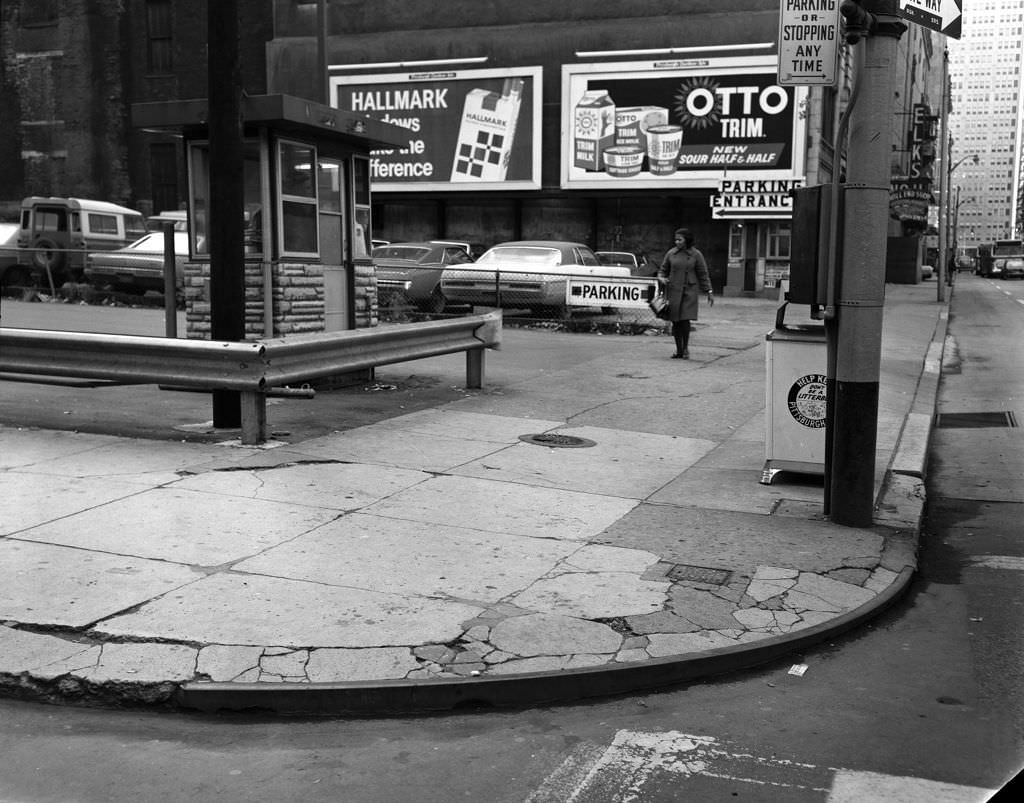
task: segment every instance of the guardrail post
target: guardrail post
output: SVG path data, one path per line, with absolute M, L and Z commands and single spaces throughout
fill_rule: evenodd
M 267 439 L 266 410 L 266 393 L 258 391 L 244 391 L 240 393 L 241 421 L 241 440 L 243 445 L 258 445 L 264 443 Z
M 485 348 L 466 349 L 466 388 L 479 389 L 483 387 L 485 360 Z

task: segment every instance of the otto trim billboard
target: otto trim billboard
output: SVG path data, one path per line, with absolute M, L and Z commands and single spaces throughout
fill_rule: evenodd
M 561 184 L 563 188 L 717 188 L 722 180 L 803 179 L 805 122 L 802 111 L 807 95 L 807 88 L 778 86 L 776 56 L 632 62 L 562 66 L 562 125 Z
M 371 152 L 371 181 L 374 191 L 501 190 L 540 189 L 541 103 L 541 66 L 520 68 L 330 76 L 330 97 L 334 107 L 406 127 L 409 131 L 408 145 L 404 148 Z

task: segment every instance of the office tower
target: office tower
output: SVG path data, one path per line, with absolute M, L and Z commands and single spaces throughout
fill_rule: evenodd
M 948 40 L 950 58 L 951 110 L 949 118 L 952 147 L 947 169 L 952 168 L 950 176 L 951 222 L 961 249 L 994 240 L 1021 236 L 1021 157 L 1022 141 L 1021 122 L 1024 97 L 1022 90 L 1022 52 L 1024 48 L 1024 0 L 973 0 L 964 4 L 962 38 Z

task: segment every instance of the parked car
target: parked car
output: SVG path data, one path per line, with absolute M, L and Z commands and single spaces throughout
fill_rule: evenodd
M 1024 279 L 1024 258 L 1010 257 L 997 261 L 1002 263 L 1001 268 L 1003 278 L 1013 278 Z
M 601 264 L 613 266 L 629 267 L 631 275 L 638 276 L 648 276 L 656 274 L 658 268 L 645 255 L 626 251 L 594 251 Z
M 496 245 L 484 253 L 474 264 L 443 271 L 441 281 L 442 292 L 450 303 L 493 306 L 508 308 L 525 308 L 537 311 L 560 310 L 567 306 L 566 294 L 569 277 L 630 277 L 629 267 L 602 265 L 590 248 L 580 243 L 560 241 L 515 241 Z
M 437 241 L 392 243 L 374 248 L 371 254 L 377 275 L 378 289 L 382 296 L 401 294 L 411 303 L 425 311 L 437 314 L 443 312 L 447 305 L 447 299 L 439 286 L 443 269 L 448 266 L 472 263 L 467 244 Z
M 934 269 L 932 265 L 925 263 L 921 267 L 921 280 L 924 281 L 929 279 L 934 276 Z
M 147 230 L 144 218 L 138 211 L 112 203 L 87 199 L 31 196 L 21 202 L 20 227 L 17 239 L 20 264 L 33 269 L 36 274 L 44 274 L 48 269 L 56 284 L 79 278 L 84 268 L 88 251 L 121 249 L 145 234 Z
M 155 290 L 160 292 L 164 291 L 164 236 L 162 232 L 151 232 L 125 247 L 112 251 L 93 252 L 89 254 L 85 270 L 86 279 L 92 284 L 98 286 L 110 285 L 116 288 L 136 291 Z M 183 288 L 184 263 L 188 260 L 188 233 L 184 231 L 174 231 L 174 242 L 176 285 L 179 291 Z
M 17 238 L 19 230 L 19 225 L 15 223 L 0 223 L 0 286 L 26 286 L 29 280 L 29 271 L 18 263 Z

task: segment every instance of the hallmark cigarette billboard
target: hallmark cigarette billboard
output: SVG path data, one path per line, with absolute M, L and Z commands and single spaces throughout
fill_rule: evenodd
M 332 106 L 408 128 L 409 138 L 405 149 L 371 151 L 371 183 L 374 191 L 500 190 L 540 188 L 541 98 L 541 67 L 330 76 Z
M 562 120 L 563 130 L 561 183 L 564 188 L 648 188 L 654 186 L 717 188 L 722 180 L 783 180 L 803 178 L 804 171 L 802 143 L 806 124 L 800 111 L 808 90 L 804 87 L 778 86 L 776 56 L 759 57 L 656 61 L 562 66 Z

